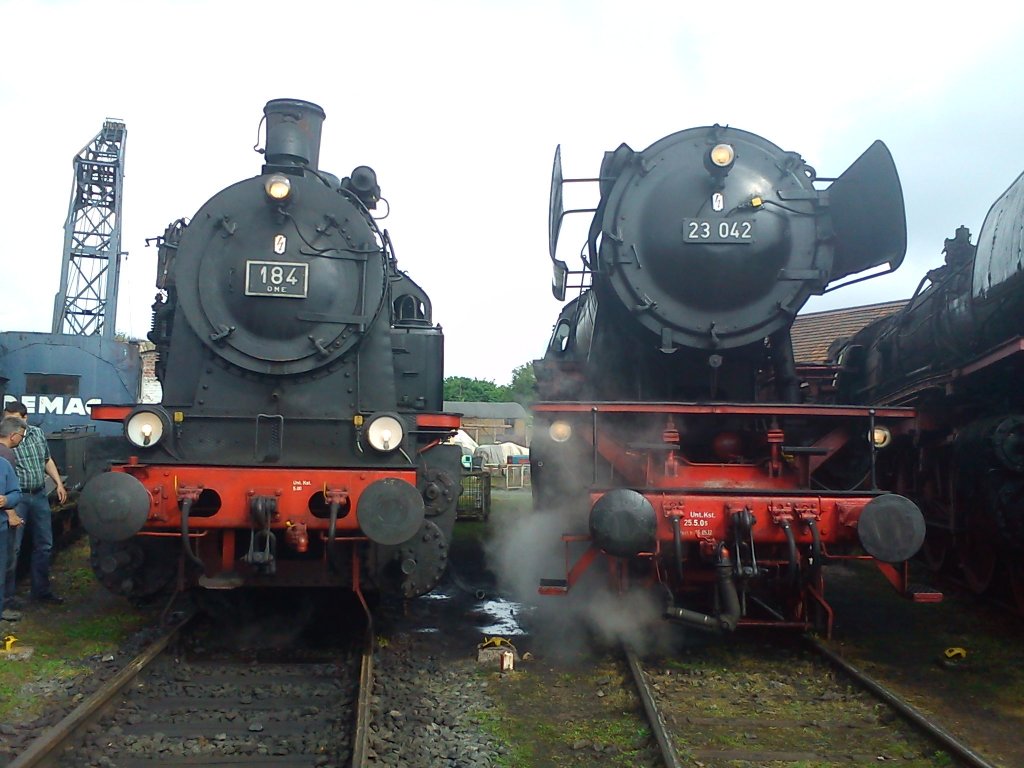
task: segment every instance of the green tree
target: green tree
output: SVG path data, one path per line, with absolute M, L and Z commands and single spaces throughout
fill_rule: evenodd
M 445 401 L 468 402 L 508 402 L 507 387 L 502 387 L 489 380 L 474 379 L 459 376 L 445 377 L 443 388 L 443 396 Z
M 516 367 L 513 371 L 510 385 L 507 387 L 510 400 L 517 402 L 528 409 L 530 405 L 536 398 L 535 386 L 536 379 L 532 361 Z
M 528 408 L 535 398 L 534 386 L 536 381 L 532 361 L 514 368 L 510 385 L 497 385 L 493 381 L 457 376 L 446 377 L 444 381 L 443 392 L 444 400 L 456 402 L 517 402 Z

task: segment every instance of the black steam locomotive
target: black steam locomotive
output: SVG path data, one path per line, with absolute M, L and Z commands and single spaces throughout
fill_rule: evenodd
M 793 361 L 791 322 L 808 297 L 866 270 L 897 269 L 906 251 L 902 190 L 889 151 L 877 141 L 838 179 L 821 180 L 803 159 L 751 133 L 717 125 L 679 131 L 639 153 L 624 145 L 606 154 L 597 180 L 601 198 L 593 214 L 580 272 L 571 272 L 555 251 L 563 214 L 561 155 L 555 152 L 549 226 L 555 297 L 563 300 L 572 275 L 581 291 L 561 312 L 543 360 L 535 361 L 539 397 L 531 453 L 535 506 L 567 516 L 566 561 L 574 547 L 583 551 L 563 579 L 544 579 L 541 593 L 566 593 L 595 559 L 608 558 L 615 588 L 624 589 L 630 580 L 660 584 L 670 598 L 665 615 L 693 626 L 720 629 L 757 625 L 803 628 L 832 620 L 823 592 L 822 564 L 841 557 L 873 558 L 896 586 L 909 593 L 905 561 L 919 549 L 925 528 L 920 511 L 909 499 L 882 491 L 882 448 L 910 425 L 913 411 L 807 402 Z M 917 592 L 916 600 L 940 599 L 935 593 Z M 858 542 L 869 555 L 855 554 Z
M 111 589 L 135 597 L 154 593 L 173 581 L 180 567 L 184 584 L 222 589 L 240 586 L 346 586 L 361 595 L 365 589 L 415 596 L 429 591 L 443 575 L 456 509 L 460 463 L 459 448 L 439 445 L 460 424 L 457 416 L 442 412 L 443 336 L 432 322 L 430 298 L 397 265 L 388 233 L 379 229 L 371 213 L 381 196 L 374 171 L 362 165 L 342 180 L 317 168 L 324 110 L 308 101 L 281 99 L 267 103 L 265 163 L 260 174 L 216 193 L 190 220 L 171 223 L 161 241 L 151 339 L 157 347 L 156 373 L 163 387 L 161 404 L 94 407 L 93 418 L 121 420 L 125 438 L 122 460 L 86 484 L 79 503 L 82 524 L 95 539 L 93 566 L 100 580 Z
M 975 246 L 968 229 L 962 226 L 945 243 L 945 264 L 928 272 L 910 301 L 898 313 L 873 323 L 837 348 L 840 396 L 859 403 L 913 405 L 920 413 L 920 431 L 913 443 L 904 446 L 901 453 L 905 488 L 923 507 L 928 527 L 923 553 L 934 568 L 958 567 L 972 589 L 980 593 L 996 583 L 1000 563 L 1018 606 L 1024 611 L 1024 387 L 1024 261 L 1024 174 L 990 208 Z

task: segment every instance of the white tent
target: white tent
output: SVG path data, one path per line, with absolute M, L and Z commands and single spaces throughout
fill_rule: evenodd
M 481 458 L 484 466 L 499 466 L 504 467 L 508 462 L 509 457 L 514 456 L 529 455 L 529 449 L 511 442 L 497 444 L 489 444 L 479 445 L 474 452 L 474 457 Z
M 459 445 L 462 449 L 463 455 L 468 455 L 472 456 L 477 449 L 478 445 L 465 431 L 460 429 L 451 437 L 445 441 L 446 444 L 453 445 Z
M 529 456 L 529 450 L 527 447 L 516 444 L 512 442 L 503 442 L 500 445 L 506 460 L 511 456 Z

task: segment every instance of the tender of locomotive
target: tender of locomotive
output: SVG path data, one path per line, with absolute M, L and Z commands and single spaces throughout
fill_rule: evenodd
M 342 180 L 317 168 L 324 110 L 308 101 L 281 99 L 267 103 L 265 163 L 259 175 L 228 186 L 205 203 L 191 220 L 171 223 L 161 241 L 152 333 L 163 397 L 159 405 L 94 406 L 93 417 L 121 420 L 125 438 L 124 459 L 87 483 L 80 501 L 81 522 L 94 539 L 94 570 L 105 585 L 129 596 L 153 594 L 179 578 L 179 585 L 224 589 L 239 586 L 338 587 L 413 596 L 428 592 L 442 576 L 456 513 L 460 449 L 439 444 L 460 424 L 457 416 L 442 412 L 443 338 L 426 293 L 398 268 L 389 236 L 370 215 L 381 195 L 374 171 L 362 165 Z
M 925 527 L 919 508 L 907 498 L 883 491 L 885 445 L 911 430 L 912 409 L 809 403 L 794 363 L 789 328 L 806 300 L 866 271 L 898 268 L 907 247 L 902 191 L 890 153 L 877 141 L 840 177 L 819 190 L 815 171 L 800 158 L 749 132 L 717 125 L 678 131 L 639 153 L 624 145 L 606 154 L 596 181 L 600 190 L 579 272 L 572 272 L 555 252 L 564 206 L 563 181 L 559 151 L 555 154 L 549 226 L 555 297 L 564 301 L 570 278 L 581 291 L 560 313 L 544 358 L 535 362 L 538 391 L 531 456 L 536 509 L 562 512 L 568 519 L 565 578 L 542 580 L 542 594 L 569 592 L 593 562 L 606 557 L 613 584 L 658 583 L 669 598 L 665 616 L 702 629 L 731 630 L 739 626 L 831 627 L 832 612 L 825 598 L 822 565 L 843 558 L 874 559 L 895 587 L 923 602 L 942 596 L 909 589 L 907 562 L 920 546 Z
M 980 593 L 1006 579 L 1019 608 L 1024 611 L 1024 390 L 1021 386 L 1024 370 L 1024 174 L 998 199 L 985 217 L 976 245 L 972 244 L 969 229 L 960 226 L 944 246 L 945 264 L 928 272 L 910 301 L 900 312 L 871 324 L 838 348 L 839 390 L 845 399 L 888 407 L 893 404 L 913 406 L 920 414 L 921 429 L 916 442 L 899 447 L 904 486 L 924 510 L 927 526 L 924 554 L 933 569 L 958 568 L 971 588 Z

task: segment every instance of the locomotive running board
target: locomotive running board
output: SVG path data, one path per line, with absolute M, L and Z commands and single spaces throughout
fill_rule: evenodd
M 198 580 L 199 586 L 207 589 L 216 590 L 229 590 L 239 588 L 244 586 L 244 580 L 238 573 L 233 572 L 225 572 L 212 576 L 201 575 Z
M 898 566 L 875 560 L 875 565 L 896 590 L 901 595 L 917 603 L 939 603 L 943 601 L 943 593 L 934 590 L 927 587 L 911 585 L 909 581 L 909 563 L 905 562 Z
M 540 579 L 538 593 L 542 595 L 563 595 L 569 592 L 585 571 L 590 567 L 601 551 L 593 546 L 589 546 L 576 562 L 570 566 L 570 542 L 589 542 L 591 537 L 584 535 L 575 535 L 565 534 L 561 537 L 565 545 L 566 569 L 566 579 Z
M 557 595 L 566 594 L 569 590 L 569 583 L 567 579 L 551 579 L 541 578 L 538 593 L 544 595 Z

